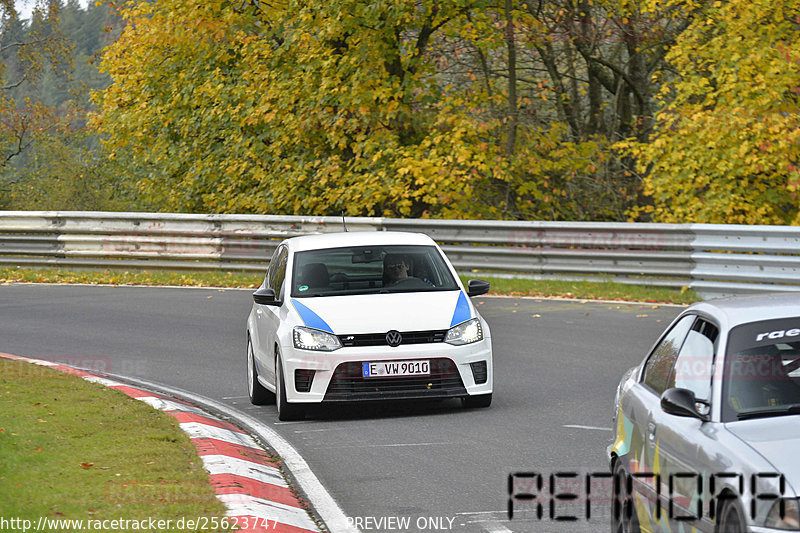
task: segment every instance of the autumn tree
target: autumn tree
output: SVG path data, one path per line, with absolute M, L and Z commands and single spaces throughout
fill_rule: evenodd
M 632 169 L 630 156 L 620 156 L 610 148 L 613 142 L 632 136 L 646 143 L 651 132 L 654 111 L 652 74 L 663 65 L 665 52 L 687 24 L 676 8 L 668 7 L 644 13 L 639 3 L 622 0 L 555 0 L 548 2 L 528 2 L 523 4 L 525 15 L 518 17 L 517 31 L 520 42 L 519 93 L 527 95 L 523 102 L 522 120 L 538 131 L 561 132 L 551 140 L 553 155 L 545 153 L 533 159 L 526 168 L 537 170 L 536 162 L 551 162 L 544 169 L 546 180 L 535 189 L 549 194 L 554 218 L 596 220 L 620 220 L 626 211 L 638 202 L 641 182 Z M 522 178 L 523 189 L 534 180 Z
M 141 161 L 153 164 L 161 171 L 143 183 L 143 189 L 173 210 L 291 213 L 335 213 L 420 216 L 457 197 L 466 198 L 466 182 L 473 171 L 491 173 L 492 152 L 478 148 L 481 130 L 455 110 L 459 101 L 442 98 L 442 89 L 435 81 L 428 54 L 431 40 L 467 8 L 457 2 L 432 2 L 420 8 L 416 2 L 343 2 L 310 4 L 290 2 L 280 5 L 168 1 L 151 4 L 144 1 L 126 11 L 127 28 L 119 40 L 106 54 L 105 67 L 115 83 L 103 94 L 97 124 L 108 137 L 108 147 L 131 147 Z
M 239 3 L 166 0 L 125 4 L 126 31 L 106 53 L 104 67 L 114 84 L 98 98 L 102 108 L 95 121 L 111 151 L 126 149 L 155 172 L 141 183 L 142 190 L 169 210 L 194 211 L 387 215 L 540 219 L 620 220 L 637 200 L 640 186 L 629 156 L 617 157 L 610 145 L 624 137 L 647 140 L 654 120 L 652 74 L 662 65 L 665 49 L 685 25 L 676 6 L 644 14 L 636 3 L 619 0 L 527 2 L 516 0 L 378 1 L 351 0 L 317 3 L 290 0 L 274 3 L 252 0 Z
M 800 11 L 796 2 L 784 0 L 731 0 L 723 2 L 701 3 L 673 1 L 669 3 L 689 13 L 692 23 L 666 55 L 671 68 L 660 73 L 665 85 L 659 95 L 661 109 L 657 116 L 656 131 L 649 142 L 626 145 L 638 159 L 640 172 L 646 173 L 646 192 L 653 202 L 645 210 L 655 221 L 760 224 L 800 224 L 800 205 L 797 194 L 800 183 Z
M 19 89 L 24 86 L 35 86 L 43 77 L 47 69 L 62 73 L 71 67 L 71 45 L 61 32 L 59 26 L 59 2 L 38 3 L 33 6 L 31 20 L 25 25 L 20 20 L 13 0 L 0 0 L 0 90 L 0 171 L 13 158 L 20 155 L 31 146 L 38 136 L 63 129 L 64 125 L 53 108 L 45 105 L 33 97 L 23 96 Z

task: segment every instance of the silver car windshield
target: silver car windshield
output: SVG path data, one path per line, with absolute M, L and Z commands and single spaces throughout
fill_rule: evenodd
M 292 297 L 312 297 L 395 292 L 409 292 L 455 290 L 459 288 L 450 270 L 438 250 L 432 246 L 389 245 L 385 246 L 348 247 L 295 252 L 294 259 L 291 293 Z
M 728 351 L 725 362 L 723 396 L 723 421 L 729 421 L 795 414 L 800 414 L 800 317 L 745 324 L 733 329 L 730 334 Z

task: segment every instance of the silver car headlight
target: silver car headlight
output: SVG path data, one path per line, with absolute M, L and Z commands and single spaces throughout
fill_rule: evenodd
M 776 500 L 766 518 L 765 527 L 786 530 L 800 530 L 800 504 L 797 499 L 785 498 L 781 500 Z M 781 513 L 781 501 L 784 506 L 783 513 Z
M 311 328 L 300 326 L 293 328 L 293 343 L 295 348 L 308 350 L 321 351 L 333 351 L 342 347 L 338 337 L 327 332 Z
M 454 345 L 462 345 L 477 342 L 483 339 L 482 327 L 478 318 L 473 318 L 453 327 L 449 329 L 444 340 L 448 343 Z

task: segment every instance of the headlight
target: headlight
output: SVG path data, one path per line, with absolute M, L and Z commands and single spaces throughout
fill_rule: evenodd
M 616 422 L 617 414 L 618 416 L 621 394 L 621 383 L 617 386 L 616 390 L 614 402 L 614 409 L 612 419 L 612 421 Z
M 293 329 L 293 343 L 295 348 L 318 351 L 333 351 L 342 347 L 341 343 L 335 335 L 320 330 L 298 326 Z
M 454 345 L 462 345 L 477 342 L 483 339 L 483 334 L 479 318 L 473 318 L 449 329 L 445 338 L 445 342 Z
M 766 518 L 765 527 L 788 530 L 800 530 L 800 505 L 797 499 L 785 498 L 775 501 Z M 781 501 L 784 507 L 783 512 L 781 512 Z

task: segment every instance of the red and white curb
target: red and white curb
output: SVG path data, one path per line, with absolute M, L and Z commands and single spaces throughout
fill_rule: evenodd
M 311 518 L 289 486 L 277 465 L 252 437 L 237 427 L 210 414 L 186 402 L 155 393 L 61 364 L 0 353 L 0 357 L 49 367 L 118 390 L 131 397 L 144 402 L 176 418 L 182 430 L 187 433 L 203 463 L 218 498 L 227 508 L 226 514 L 244 533 L 269 531 L 279 533 L 318 533 L 322 531 Z

